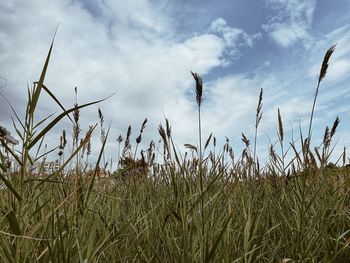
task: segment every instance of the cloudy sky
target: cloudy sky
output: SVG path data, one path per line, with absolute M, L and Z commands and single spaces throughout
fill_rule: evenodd
M 194 95 L 194 83 L 190 71 L 198 72 L 204 80 L 203 128 L 204 138 L 213 132 L 220 143 L 228 136 L 237 155 L 242 148 L 241 131 L 253 139 L 255 111 L 260 88 L 264 89 L 263 119 L 259 135 L 259 154 L 267 153 L 267 142 L 276 140 L 277 108 L 281 109 L 286 132 L 297 131 L 300 126 L 306 132 L 320 66 L 325 52 L 332 44 L 337 43 L 336 51 L 331 59 L 328 75 L 321 86 L 314 123 L 314 143 L 320 142 L 325 125 L 331 125 L 338 114 L 341 122 L 337 139 L 339 145 L 350 146 L 349 92 L 350 68 L 350 1 L 346 0 L 178 0 L 55 0 L 51 1 L 37 0 L 10 0 L 0 2 L 0 92 L 8 98 L 20 114 L 24 112 L 26 100 L 26 86 L 38 78 L 55 30 L 59 26 L 45 83 L 67 108 L 73 105 L 75 99 L 74 87 L 78 87 L 78 103 L 83 103 L 103 98 L 115 93 L 113 97 L 99 105 L 104 115 L 106 127 L 111 121 L 111 130 L 107 148 L 108 155 L 115 159 L 117 149 L 116 138 L 121 134 L 124 138 L 128 124 L 133 127 L 133 140 L 137 135 L 142 121 L 147 117 L 149 121 L 144 134 L 144 141 L 158 140 L 157 126 L 167 117 L 171 124 L 176 143 L 180 147 L 185 143 L 196 143 L 196 111 Z M 81 127 L 85 133 L 88 126 L 97 122 L 97 105 L 81 111 Z M 42 96 L 39 102 L 38 118 L 50 113 L 59 112 L 59 108 L 46 96 Z M 0 102 L 0 124 L 11 130 L 11 111 L 1 97 Z M 47 143 L 53 147 L 58 143 L 60 132 L 64 128 L 71 134 L 70 122 L 66 120 L 47 137 Z M 99 143 L 96 135 L 92 149 L 97 150 Z

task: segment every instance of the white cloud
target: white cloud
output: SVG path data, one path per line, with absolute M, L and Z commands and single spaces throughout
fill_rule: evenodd
M 210 123 L 210 130 L 217 131 L 218 133 L 225 132 L 233 125 L 238 122 L 243 125 L 244 120 L 248 120 L 247 114 L 248 116 L 254 110 L 259 90 L 259 85 L 257 80 L 246 78 L 247 77 L 240 75 L 229 75 L 219 79 L 208 85 L 208 100 L 205 111 L 207 112 L 208 123 Z M 239 125 L 236 129 L 241 129 L 242 125 Z M 226 134 L 220 134 L 223 136 Z
M 146 116 L 149 120 L 144 139 L 157 137 L 156 128 L 165 115 L 172 122 L 174 133 L 180 144 L 194 139 L 196 130 L 194 126 L 196 115 L 193 101 L 187 97 L 188 91 L 193 89 L 193 80 L 190 73 L 191 70 L 204 75 L 224 62 L 222 58 L 225 42 L 222 38 L 213 34 L 198 34 L 181 41 L 173 37 L 174 33 L 168 25 L 168 19 L 149 1 L 105 1 L 96 3 L 102 10 L 102 14 L 96 16 L 94 6 L 87 8 L 78 2 L 60 1 L 44 2 L 38 0 L 30 2 L 20 1 L 0 9 L 0 47 L 3 52 L 0 55 L 0 76 L 7 78 L 7 86 L 2 90 L 22 113 L 24 109 L 23 103 L 26 99 L 26 80 L 30 83 L 38 79 L 51 38 L 57 25 L 61 24 L 57 34 L 45 84 L 53 91 L 66 107 L 72 106 L 74 102 L 74 86 L 78 87 L 78 99 L 80 103 L 102 98 L 114 92 L 115 96 L 100 105 L 107 121 L 113 119 L 111 137 L 115 138 L 131 124 L 135 131 L 135 138 L 139 126 Z M 81 127 L 86 130 L 88 125 L 97 121 L 97 105 L 81 111 Z M 39 117 L 60 110 L 44 95 L 39 102 Z M 58 129 L 46 138 L 51 146 L 58 142 Z M 107 151 L 111 152 L 115 150 L 113 140 L 108 146 Z M 10 116 L 1 116 L 1 120 L 10 124 Z M 1 102 L 1 108 L 6 106 Z M 95 144 L 99 141 L 95 137 Z
M 350 57 L 346 59 L 341 59 L 334 61 L 333 60 L 332 66 L 328 73 L 327 78 L 328 80 L 333 81 L 338 81 L 347 78 L 350 72 Z
M 281 23 L 283 24 L 275 24 L 273 25 L 273 29 L 270 33 L 271 37 L 280 45 L 285 47 L 288 46 L 293 43 L 308 36 L 307 30 L 302 26 L 297 24 L 287 24 Z
M 230 136 L 239 137 L 242 130 L 249 136 L 253 135 L 254 129 L 256 109 L 261 87 L 264 91 L 263 96 L 263 117 L 261 125 L 262 132 L 269 132 L 273 131 L 277 124 L 277 110 L 279 107 L 282 111 L 284 120 L 288 123 L 298 121 L 307 115 L 311 104 L 305 98 L 298 96 L 291 97 L 285 90 L 289 84 L 283 83 L 271 73 L 267 73 L 263 75 L 257 74 L 250 77 L 243 75 L 228 75 L 218 79 L 208 85 L 208 99 L 204 105 L 204 114 L 207 124 L 206 129 L 220 136 Z
M 251 34 L 253 35 L 248 34 L 243 30 L 242 29 L 229 26 L 225 20 L 221 18 L 219 18 L 212 22 L 211 26 L 211 30 L 216 33 L 220 33 L 225 41 L 226 46 L 230 49 L 232 54 L 234 54 L 238 52 L 238 47 L 241 46 L 246 46 L 253 47 L 255 41 L 261 37 L 261 33 Z
M 263 29 L 268 32 L 274 41 L 278 44 L 284 47 L 288 46 L 298 41 L 304 41 L 305 45 L 310 38 L 310 33 L 309 33 L 311 26 L 314 12 L 316 4 L 316 0 L 266 0 L 268 7 L 270 7 L 274 14 L 269 18 L 267 23 L 263 25 Z
M 273 101 L 268 109 L 264 115 L 264 120 L 263 125 L 267 130 L 273 127 L 277 127 L 278 123 L 277 122 L 277 117 L 278 107 L 280 110 L 281 114 L 284 124 L 284 130 L 287 131 L 291 130 L 292 126 L 289 124 L 293 123 L 299 125 L 299 121 L 302 126 L 305 126 L 308 122 L 308 117 L 310 113 L 311 109 L 311 102 L 306 99 L 302 97 L 296 97 L 280 96 L 279 100 Z

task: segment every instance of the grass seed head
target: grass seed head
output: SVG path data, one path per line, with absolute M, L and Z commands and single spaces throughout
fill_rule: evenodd
M 167 138 L 166 133 L 164 129 L 160 123 L 158 130 L 161 137 L 165 146 L 168 146 Z
M 330 138 L 331 138 L 333 137 L 340 122 L 340 120 L 338 116 L 337 116 L 333 124 L 330 134 Z
M 169 139 L 171 135 L 171 127 L 167 118 L 166 119 L 166 133 L 168 137 Z
M 118 138 L 117 137 L 117 142 L 120 143 L 123 141 L 123 138 L 120 134 Z
M 283 141 L 284 135 L 283 125 L 281 116 L 279 107 L 278 109 L 278 120 L 279 130 L 280 140 Z
M 146 126 L 148 120 L 147 119 L 146 117 L 141 126 L 140 133 L 141 134 L 142 134 Z
M 244 134 L 243 132 L 242 135 L 242 140 L 246 146 L 247 148 L 250 144 L 250 141 L 249 140 Z
M 64 129 L 62 133 L 63 141 L 63 147 L 64 149 L 67 143 L 66 135 L 66 131 Z
M 99 106 L 98 111 L 98 116 L 100 120 L 101 125 L 102 125 L 104 121 L 104 117 L 100 108 Z
M 75 144 L 77 145 L 78 143 L 79 136 L 81 129 L 80 130 L 79 120 L 80 116 L 80 112 L 78 108 L 78 104 L 76 103 L 74 104 L 75 110 L 73 112 L 73 121 L 74 119 L 73 128 L 73 139 Z
M 130 124 L 127 131 L 127 135 L 124 143 L 123 156 L 125 157 L 126 154 L 130 148 L 131 147 L 130 142 L 130 137 L 132 132 Z
M 196 100 L 198 107 L 200 107 L 202 102 L 203 102 L 203 96 L 202 98 L 203 92 L 203 82 L 200 76 L 196 73 L 193 73 L 191 70 L 191 73 L 196 83 L 195 87 L 196 99 Z
M 323 138 L 323 143 L 325 146 L 329 144 L 330 140 L 330 135 L 329 128 L 330 127 L 326 126 Z
M 262 112 L 263 100 L 263 91 L 262 87 L 260 91 L 259 98 L 257 107 L 256 116 L 256 129 L 259 124 L 261 120 L 262 116 Z
M 335 49 L 336 45 L 336 44 L 332 46 L 327 50 L 327 51 L 324 57 L 320 71 L 319 78 L 319 82 L 323 81 L 322 80 L 326 75 L 329 64 L 329 60 L 331 56 Z
M 212 133 L 211 133 L 206 142 L 204 148 L 205 150 L 207 148 L 209 144 L 212 137 Z
M 142 138 L 141 133 L 136 139 L 136 143 L 139 144 L 141 142 Z

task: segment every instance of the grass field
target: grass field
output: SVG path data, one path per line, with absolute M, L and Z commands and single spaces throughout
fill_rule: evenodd
M 263 91 L 261 90 L 256 110 L 255 137 L 252 143 L 242 133 L 242 139 L 246 147 L 240 157 L 233 158 L 232 149 L 228 143 L 221 148 L 217 147 L 215 137 L 211 136 L 202 141 L 201 129 L 202 81 L 198 74 L 193 73 L 198 111 L 198 145 L 186 145 L 192 156 L 184 155 L 176 150 L 169 122 L 159 126 L 159 135 L 162 141 L 162 162 L 156 163 L 154 158 L 156 150 L 153 142 L 139 155 L 138 149 L 147 120 L 143 124 L 136 142 L 135 151 L 131 151 L 130 129 L 126 138 L 119 138 L 120 160 L 120 169 L 106 177 L 101 177 L 104 165 L 104 147 L 110 131 L 103 128 L 103 113 L 99 111 L 102 147 L 94 169 L 88 169 L 81 160 L 88 157 L 90 152 L 89 142 L 92 132 L 96 132 L 96 126 L 91 127 L 87 134 L 82 137 L 79 124 L 79 111 L 99 101 L 66 109 L 44 84 L 45 76 L 52 49 L 52 44 L 39 79 L 29 91 L 25 117 L 22 121 L 14 112 L 16 123 L 15 130 L 23 145 L 20 153 L 8 150 L 20 167 L 19 171 L 13 173 L 6 167 L 4 155 L 0 155 L 0 178 L 3 186 L 0 191 L 0 262 L 347 262 L 350 258 L 350 168 L 346 167 L 348 161 L 345 150 L 336 167 L 330 164 L 331 142 L 339 123 L 338 117 L 331 128 L 326 128 L 320 147 L 311 148 L 311 135 L 313 115 L 321 82 L 326 75 L 329 60 L 334 50 L 334 46 L 327 51 L 322 64 L 313 103 L 310 107 L 311 113 L 308 134 L 290 143 L 284 138 L 283 119 L 279 111 L 276 115 L 278 130 L 279 144 L 270 147 L 269 159 L 265 165 L 259 164 L 256 152 L 258 130 L 262 115 Z M 59 150 L 64 159 L 60 170 L 48 176 L 31 172 L 30 166 L 41 160 L 40 153 L 45 135 L 63 119 L 68 117 L 72 120 L 74 148 L 69 155 L 65 149 L 66 137 L 62 135 Z M 36 120 L 35 115 L 40 96 L 45 91 L 62 109 L 62 113 L 51 119 Z M 73 160 L 75 164 L 74 169 L 66 169 Z M 1 139 L 2 146 L 6 147 L 5 141 Z

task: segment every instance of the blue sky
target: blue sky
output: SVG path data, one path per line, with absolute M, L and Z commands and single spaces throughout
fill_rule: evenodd
M 240 138 L 241 131 L 253 139 L 255 111 L 260 88 L 264 89 L 263 119 L 259 135 L 258 151 L 263 159 L 267 152 L 268 141 L 276 141 L 277 109 L 280 107 L 285 126 L 289 136 L 301 127 L 306 132 L 317 77 L 324 53 L 334 43 L 338 44 L 331 60 L 328 74 L 321 86 L 314 124 L 314 144 L 320 142 L 325 126 L 331 126 L 338 114 L 341 122 L 336 138 L 339 146 L 350 146 L 349 98 L 350 48 L 350 1 L 346 0 L 240 0 L 200 1 L 140 0 L 120 1 L 66 0 L 56 1 L 22 1 L 0 2 L 0 58 L 0 91 L 9 98 L 19 112 L 23 112 L 26 99 L 26 83 L 37 80 L 50 42 L 58 24 L 59 29 L 55 42 L 53 54 L 46 81 L 47 86 L 69 107 L 74 104 L 74 86 L 78 87 L 80 103 L 98 99 L 116 93 L 114 97 L 100 105 L 107 125 L 112 120 L 111 136 L 106 151 L 113 157 L 116 150 L 115 138 L 120 134 L 125 135 L 128 125 L 132 125 L 135 137 L 144 118 L 149 118 L 143 141 L 158 140 L 157 127 L 166 117 L 170 120 L 178 147 L 186 143 L 196 144 L 196 111 L 193 93 L 194 82 L 189 71 L 197 72 L 203 77 L 206 100 L 203 105 L 203 125 L 204 137 L 213 132 L 220 143 L 228 136 L 237 155 L 243 147 Z M 81 112 L 81 126 L 84 131 L 97 120 L 97 106 Z M 46 97 L 41 98 L 38 117 L 60 110 Z M 65 121 L 48 136 L 47 143 L 53 147 L 57 144 L 60 132 L 65 128 L 70 135 L 69 121 Z M 0 122 L 11 130 L 11 112 L 2 99 Z M 96 135 L 92 148 L 98 148 L 99 142 Z

